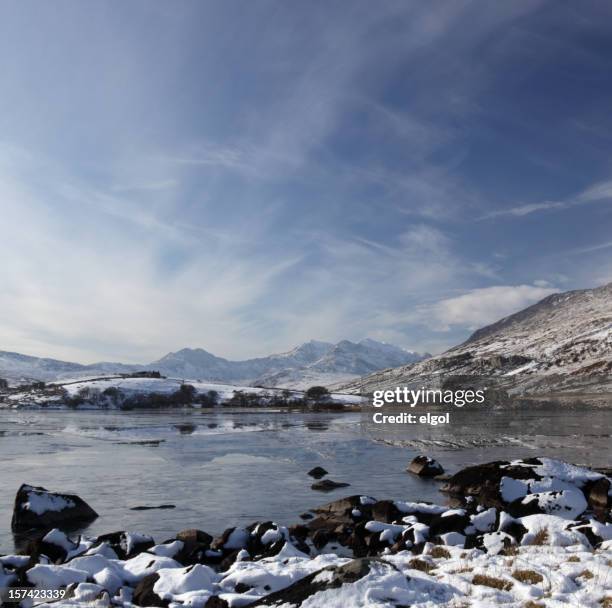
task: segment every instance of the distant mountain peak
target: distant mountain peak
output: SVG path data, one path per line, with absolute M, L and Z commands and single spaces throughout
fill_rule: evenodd
M 297 388 L 314 384 L 326 384 L 350 379 L 375 370 L 391 367 L 422 359 L 420 355 L 397 347 L 366 338 L 357 342 L 343 340 L 335 344 L 319 340 L 309 340 L 284 353 L 238 361 L 234 361 L 219 357 L 201 348 L 188 347 L 168 353 L 160 359 L 145 365 L 127 365 L 109 363 L 86 366 L 78 364 L 0 352 L 0 377 L 52 380 L 76 376 L 92 375 L 99 371 L 105 373 L 136 371 L 144 369 L 156 370 L 168 376 L 186 379 L 257 385 Z

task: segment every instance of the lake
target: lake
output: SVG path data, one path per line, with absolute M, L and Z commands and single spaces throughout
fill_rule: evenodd
M 437 457 L 449 473 L 464 466 L 490 460 L 542 455 L 595 466 L 610 466 L 610 410 L 570 415 L 559 409 L 528 414 L 519 425 L 516 413 L 504 413 L 473 424 L 471 434 L 454 437 L 405 438 L 399 429 L 377 429 L 375 439 L 359 413 L 293 413 L 264 411 L 190 410 L 145 412 L 0 410 L 0 454 L 2 486 L 0 494 L 0 553 L 15 550 L 10 525 L 14 495 L 23 482 L 53 490 L 78 494 L 101 515 L 83 531 L 90 536 L 123 529 L 151 534 L 161 543 L 183 528 L 196 527 L 215 535 L 227 527 L 271 519 L 286 525 L 299 522 L 299 514 L 314 506 L 345 495 L 360 493 L 382 498 L 446 502 L 437 482 L 422 480 L 405 472 L 406 466 L 418 452 Z M 307 471 L 318 464 L 328 470 L 331 479 L 352 484 L 325 494 L 313 491 Z M 174 503 L 175 510 L 132 511 L 130 507 Z M 531 425 L 538 430 L 528 437 L 523 431 Z

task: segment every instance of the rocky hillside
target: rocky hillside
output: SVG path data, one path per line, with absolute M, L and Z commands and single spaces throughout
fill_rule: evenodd
M 375 373 L 343 386 L 343 390 L 369 392 L 373 390 L 418 382 L 423 383 L 441 377 L 466 375 L 498 378 L 500 383 L 539 395 L 554 394 L 564 401 L 571 399 L 585 400 L 612 406 L 612 283 L 595 289 L 573 291 L 552 295 L 532 306 L 476 331 L 467 341 L 442 354 L 421 362 Z

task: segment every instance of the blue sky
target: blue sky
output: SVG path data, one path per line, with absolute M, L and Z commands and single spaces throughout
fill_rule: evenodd
M 555 291 L 596 286 L 612 280 L 612 7 L 606 2 L 270 2 L 266 1 L 24 2 L 0 4 L 0 226 L 0 349 L 93 362 L 100 359 L 144 362 L 185 346 L 199 346 L 228 358 L 249 357 L 287 349 L 305 340 L 373 337 L 412 349 L 438 352 L 464 339 L 472 330 L 522 308 Z

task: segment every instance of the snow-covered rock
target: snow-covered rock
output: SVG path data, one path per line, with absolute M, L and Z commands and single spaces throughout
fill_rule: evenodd
M 97 514 L 86 502 L 76 495 L 62 494 L 51 492 L 42 487 L 36 487 L 24 484 L 19 489 L 16 496 L 11 526 L 13 530 L 33 528 L 51 528 L 60 523 L 80 521 L 88 521 L 96 518 Z
M 609 603 L 612 575 L 612 514 L 595 515 L 586 501 L 585 493 L 604 476 L 600 473 L 558 461 L 540 458 L 492 463 L 474 469 L 490 473 L 488 490 L 496 489 L 501 507 L 483 507 L 478 493 L 463 506 L 453 508 L 421 502 L 380 500 L 364 495 L 349 496 L 312 509 L 313 518 L 304 524 L 286 527 L 270 521 L 254 523 L 243 528 L 229 528 L 215 539 L 201 530 L 185 530 L 160 545 L 143 534 L 119 532 L 96 538 L 70 539 L 55 529 L 42 539 L 49 546 L 60 547 L 66 556 L 55 564 L 48 563 L 48 556 L 35 552 L 31 557 L 0 556 L 0 584 L 29 584 L 41 589 L 66 589 L 65 600 L 41 605 L 47 608 L 66 608 L 85 604 L 105 608 L 113 605 L 179 608 L 287 606 L 294 608 L 380 608 L 394 606 L 474 606 L 478 608 L 501 605 L 518 606 L 532 605 L 601 608 Z M 499 494 L 500 483 L 505 489 L 508 506 L 524 501 L 536 503 L 539 513 L 512 516 L 505 510 L 506 502 Z M 473 470 L 457 480 L 473 480 Z M 506 480 L 522 482 L 515 487 Z

